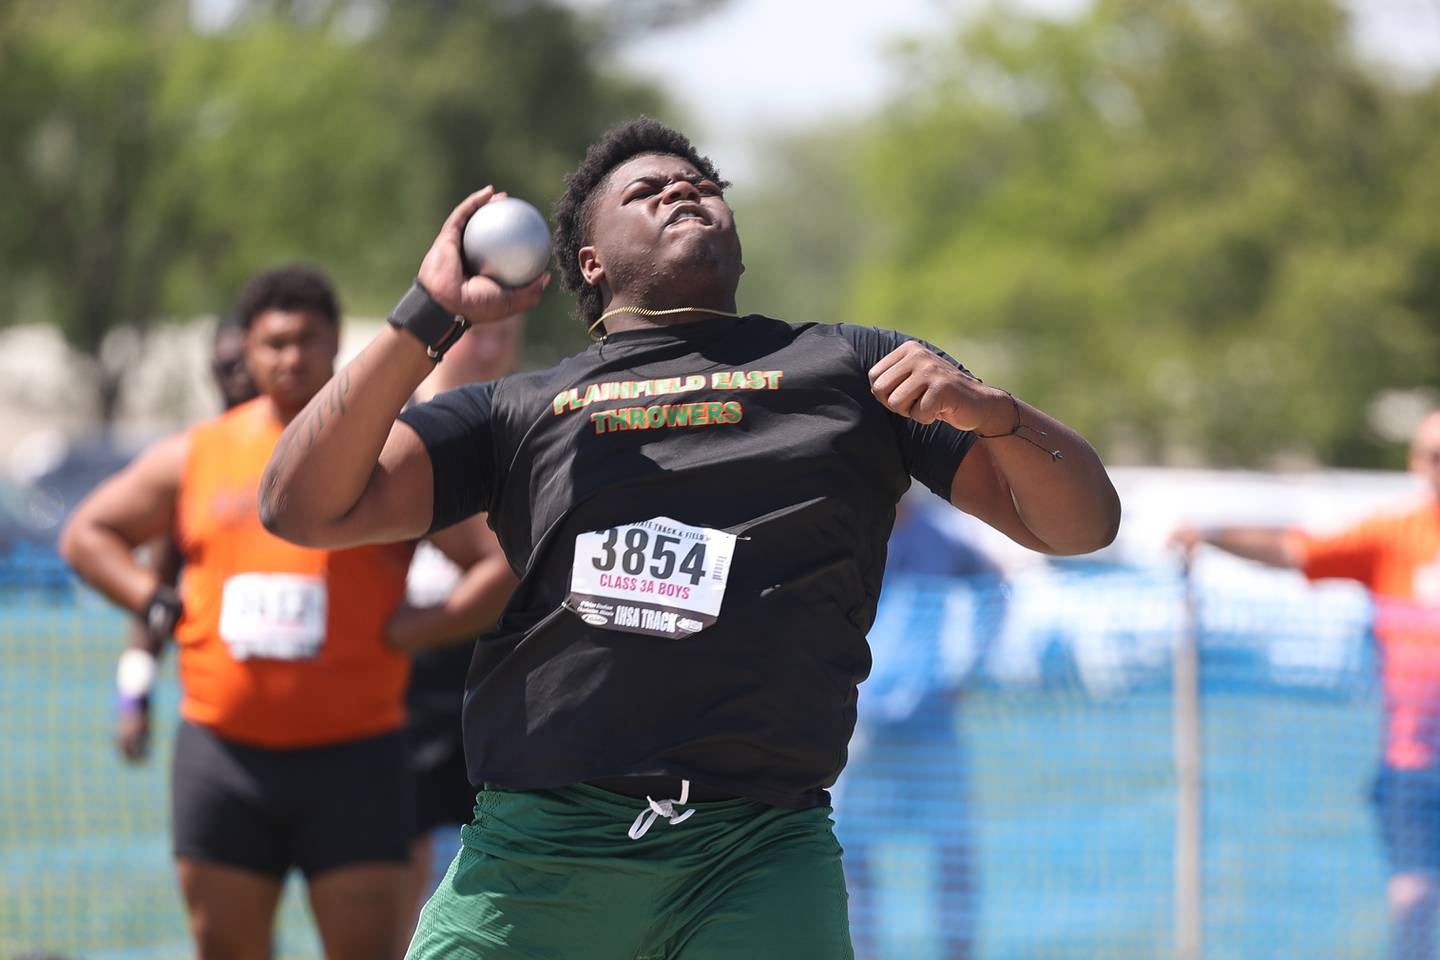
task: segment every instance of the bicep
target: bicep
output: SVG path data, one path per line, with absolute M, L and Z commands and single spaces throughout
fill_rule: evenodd
M 988 451 L 983 444 L 973 444 L 955 471 L 950 488 L 950 502 L 1025 547 L 1047 554 L 1053 551 L 1027 527 L 1020 515 L 1008 484 L 996 467 Z
M 377 463 L 360 497 L 353 508 L 336 524 L 333 537 L 327 537 L 327 544 L 333 548 L 415 539 L 424 535 L 430 526 L 433 506 L 433 472 L 429 453 L 415 430 L 398 420 L 392 427 Z
M 110 532 L 135 547 L 173 532 L 180 479 L 188 449 L 188 436 L 180 435 L 160 441 L 138 456 L 135 461 L 102 483 L 77 507 L 70 523 L 75 528 L 98 527 Z

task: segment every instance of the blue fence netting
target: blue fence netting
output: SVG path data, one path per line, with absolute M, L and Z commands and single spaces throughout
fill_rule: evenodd
M 1368 796 L 1382 747 L 1381 705 L 1370 603 L 1359 590 L 1309 587 L 1294 578 L 1253 576 L 1187 584 L 1171 569 L 1042 567 L 1003 580 L 896 578 L 889 583 L 871 636 L 875 668 L 861 691 L 860 718 L 849 767 L 835 790 L 837 831 L 846 850 L 854 936 L 861 959 L 1008 958 L 1151 960 L 1174 953 L 1176 805 L 1172 684 L 1173 654 L 1194 614 L 1200 651 L 1203 746 L 1203 923 L 1206 958 L 1375 957 L 1386 944 L 1385 865 Z M 0 590 L 0 958 L 40 949 L 93 960 L 183 957 L 191 954 L 168 853 L 168 757 L 177 695 L 171 666 L 158 689 L 155 755 L 146 766 L 126 767 L 112 747 L 112 683 L 125 620 L 86 590 L 21 575 L 11 565 Z M 303 900 L 290 890 L 275 947 L 280 958 L 318 956 Z

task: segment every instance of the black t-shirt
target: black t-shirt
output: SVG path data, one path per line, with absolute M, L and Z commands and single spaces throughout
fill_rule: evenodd
M 415 655 L 412 659 L 411 676 L 406 692 L 406 733 L 410 746 L 412 765 L 415 769 L 431 770 L 461 753 L 462 707 L 465 676 L 472 657 L 472 643 L 462 642 Z
M 484 510 L 521 582 L 496 628 L 478 642 L 465 685 L 464 730 L 470 779 L 516 788 L 543 788 L 620 775 L 674 775 L 786 808 L 819 805 L 842 768 L 855 718 L 856 690 L 871 666 L 865 634 L 873 620 L 896 503 L 913 476 L 947 499 L 953 475 L 975 437 L 942 424 L 922 425 L 888 412 L 869 391 L 868 369 L 910 337 L 844 324 L 792 324 L 754 315 L 618 333 L 549 369 L 451 391 L 401 414 L 425 443 L 433 466 L 435 530 Z M 659 517 L 738 535 L 717 622 L 684 640 L 592 627 L 567 606 L 577 535 Z

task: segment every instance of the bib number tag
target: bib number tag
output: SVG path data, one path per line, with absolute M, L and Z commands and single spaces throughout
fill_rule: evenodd
M 284 660 L 300 660 L 314 658 L 323 646 L 327 616 L 327 591 L 322 578 L 285 574 L 246 573 L 232 577 L 224 584 L 219 630 L 233 657 L 241 661 L 253 658 Z
M 646 521 L 581 534 L 577 537 L 570 595 L 566 605 L 589 625 L 625 632 L 677 639 L 687 637 L 713 624 L 719 615 L 737 537 L 722 531 L 687 525 L 662 516 Z

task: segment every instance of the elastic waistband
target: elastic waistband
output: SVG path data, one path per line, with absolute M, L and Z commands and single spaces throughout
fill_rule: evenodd
M 663 776 L 621 776 L 584 781 L 585 785 L 625 797 L 643 800 L 649 798 L 656 800 L 678 800 L 682 795 L 682 782 L 680 778 Z M 720 802 L 740 799 L 738 795 L 713 789 L 692 780 L 689 785 L 687 803 L 699 803 Z

